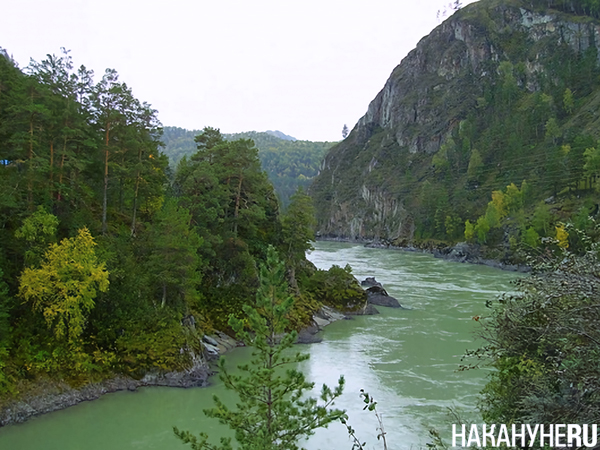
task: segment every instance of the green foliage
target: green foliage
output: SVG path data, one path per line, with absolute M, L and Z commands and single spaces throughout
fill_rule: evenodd
M 479 217 L 474 225 L 468 221 L 465 224 L 465 237 L 469 242 L 473 242 L 475 235 L 479 244 L 496 244 L 501 238 L 501 229 L 509 223 L 522 228 L 522 233 L 528 232 L 530 237 L 521 236 L 521 240 L 529 243 L 533 242 L 535 230 L 527 231 L 523 228 L 524 218 L 524 208 L 529 187 L 527 183 L 523 181 L 520 189 L 513 183 L 507 186 L 505 191 L 492 191 L 492 200 L 488 202 L 485 214 Z M 540 209 L 540 214 L 546 210 Z M 539 220 L 543 220 L 541 215 Z M 514 240 L 517 237 L 512 236 Z
M 95 84 L 92 72 L 83 67 L 75 70 L 67 51 L 58 56 L 50 55 L 41 62 L 33 61 L 23 72 L 0 57 L 0 187 L 5 195 L 0 196 L 0 260 L 6 288 L 0 296 L 0 348 L 3 378 L 0 382 L 0 395 L 21 379 L 47 375 L 79 383 L 120 370 L 129 372 L 135 363 L 135 350 L 145 357 L 137 358 L 138 366 L 150 367 L 154 363 L 162 368 L 179 363 L 169 357 L 183 347 L 177 345 L 186 340 L 186 330 L 180 325 L 182 317 L 198 310 L 198 287 L 203 263 L 196 251 L 201 244 L 188 213 L 169 200 L 166 171 L 167 159 L 159 153 L 160 124 L 151 106 L 136 99 L 128 86 L 120 81 L 116 71 L 110 70 Z M 33 308 L 21 305 L 25 299 Z M 152 350 L 144 352 L 143 344 Z
M 151 317 L 147 314 L 144 318 L 144 322 L 140 323 L 130 319 L 125 325 L 123 333 L 116 339 L 115 344 L 119 357 L 114 363 L 115 368 L 121 372 L 139 379 L 149 370 L 158 369 L 163 371 L 182 370 L 190 366 L 190 354 L 186 352 L 182 354 L 181 349 L 193 349 L 199 352 L 200 349 L 193 345 L 199 341 L 199 337 L 188 329 L 182 330 L 178 315 L 172 311 L 169 315 L 164 312 L 160 314 L 156 313 Z
M 453 215 L 446 215 L 444 222 L 445 233 L 448 238 L 452 240 L 458 239 L 464 234 L 463 229 L 463 223 L 461 218 L 457 216 Z
M 5 371 L 6 363 L 8 355 L 8 351 L 10 344 L 10 338 L 11 328 L 9 320 L 10 318 L 10 301 L 8 287 L 3 279 L 3 272 L 0 267 L 0 393 L 10 386 L 10 380 Z
M 473 242 L 473 241 L 475 234 L 475 228 L 473 224 L 468 220 L 465 223 L 465 228 L 464 235 L 467 242 Z
M 450 138 L 440 146 L 440 148 L 436 154 L 432 158 L 432 164 L 434 168 L 437 173 L 444 173 L 449 167 L 448 152 L 454 150 L 455 146 L 454 141 Z
M 539 247 L 541 243 L 539 235 L 533 227 L 528 227 L 522 234 L 522 243 L 531 249 L 535 249 Z
M 563 97 L 563 107 L 564 109 L 567 114 L 572 114 L 573 111 L 575 106 L 574 101 L 573 92 L 568 88 L 566 88 Z
M 23 239 L 28 243 L 28 248 L 25 252 L 25 263 L 28 265 L 36 265 L 40 261 L 42 256 L 50 244 L 56 242 L 56 235 L 58 224 L 58 218 L 52 214 L 48 213 L 43 206 L 38 206 L 37 210 L 23 221 L 23 225 L 15 231 L 15 238 Z
M 258 149 L 258 155 L 263 169 L 267 174 L 280 201 L 282 209 L 286 209 L 294 192 L 300 187 L 306 190 L 318 172 L 323 156 L 334 143 L 328 142 L 317 142 L 283 139 L 272 134 L 264 132 L 247 132 L 221 135 L 224 140 L 232 141 L 243 139 L 252 139 Z M 165 145 L 164 151 L 169 156 L 172 167 L 176 167 L 185 155 L 190 156 L 196 153 L 195 136 L 202 132 L 174 127 L 165 127 L 163 140 Z
M 297 270 L 310 277 L 311 269 L 303 253 L 312 240 L 312 211 L 307 197 L 299 193 L 288 215 L 280 222 L 278 202 L 252 141 L 222 136 L 219 130 L 208 127 L 196 136 L 182 133 L 190 145 L 189 158 L 183 158 L 175 175 L 169 173 L 167 157 L 159 152 L 162 129 L 155 109 L 134 97 L 131 89 L 111 68 L 96 82 L 84 66 L 74 70 L 70 55 L 65 50 L 60 56 L 50 55 L 41 62 L 33 61 L 23 72 L 0 56 L 0 219 L 0 266 L 4 275 L 0 285 L 0 395 L 13 390 L 20 380 L 46 376 L 79 384 L 118 373 L 142 377 L 146 371 L 183 369 L 193 361 L 189 352 L 200 352 L 198 335 L 203 328 L 218 327 L 226 331 L 229 313 L 243 317 L 243 306 L 253 299 L 258 288 L 258 268 L 270 244 L 284 250 L 291 282 Z M 273 149 L 275 166 L 298 185 L 307 185 L 318 169 L 320 158 L 329 144 L 298 141 Z M 290 319 L 295 328 L 304 325 L 320 305 L 314 296 L 294 286 L 297 301 Z M 171 142 L 178 129 L 169 129 L 164 141 Z M 269 146 L 282 140 L 273 137 Z M 281 166 L 291 162 L 289 170 Z
M 360 389 L 360 394 L 364 404 L 363 410 L 367 410 L 374 413 L 378 421 L 379 425 L 377 429 L 378 432 L 377 439 L 382 441 L 383 447 L 384 450 L 388 449 L 386 437 L 386 433 L 384 429 L 383 421 L 382 417 L 376 408 L 377 404 L 372 396 L 370 396 L 364 389 Z M 364 450 L 366 446 L 366 442 L 361 443 L 361 442 L 357 437 L 354 430 L 348 423 L 348 416 L 344 414 L 344 415 L 340 420 L 346 427 L 349 435 L 353 441 L 352 450 Z
M 596 147 L 590 147 L 592 148 L 587 148 L 583 154 L 585 161 L 583 168 L 587 176 L 592 177 L 597 177 L 600 173 L 600 148 Z
M 303 374 L 295 369 L 288 369 L 283 373 L 284 367 L 306 360 L 309 356 L 298 353 L 289 357 L 289 350 L 296 338 L 296 332 L 282 334 L 290 330 L 287 316 L 292 308 L 293 298 L 288 292 L 288 286 L 285 280 L 285 266 L 279 260 L 273 247 L 269 247 L 266 263 L 260 268 L 260 286 L 257 292 L 255 306 L 244 305 L 249 330 L 245 329 L 245 321 L 231 317 L 230 323 L 238 338 L 254 349 L 252 362 L 239 367 L 241 375 L 230 374 L 223 357 L 220 362 L 220 377 L 227 388 L 237 393 L 240 398 L 234 410 L 214 396 L 215 407 L 203 411 L 210 417 L 216 418 L 234 430 L 239 449 L 299 449 L 299 440 L 313 434 L 315 429 L 322 428 L 343 416 L 343 411 L 330 408 L 336 398 L 341 395 L 345 381 L 341 376 L 338 385 L 333 391 L 324 384 L 320 397 L 321 405 L 314 397 L 306 397 L 305 393 L 314 387 L 314 383 L 307 382 Z M 185 443 L 189 443 L 193 449 L 232 449 L 231 439 L 221 438 L 221 445 L 209 444 L 207 433 L 201 433 L 199 438 L 186 431 L 174 428 L 175 434 Z
M 475 353 L 497 369 L 490 374 L 490 380 L 483 392 L 482 409 L 484 420 L 489 423 L 592 423 L 599 413 L 600 367 L 597 363 L 599 355 L 598 347 L 600 318 L 598 304 L 600 262 L 595 249 L 580 258 L 568 253 L 561 254 L 556 261 L 545 261 L 536 267 L 535 274 L 516 283 L 517 292 L 500 297 L 488 320 L 479 320 L 483 327 L 481 334 L 488 344 Z
M 290 268 L 296 268 L 300 262 L 304 261 L 306 252 L 313 249 L 312 243 L 315 239 L 315 233 L 314 229 L 315 225 L 314 208 L 312 204 L 312 199 L 304 193 L 304 190 L 300 187 L 296 193 L 291 197 L 291 201 L 286 211 L 281 217 L 282 231 L 282 243 L 286 262 Z
M 537 233 L 543 236 L 547 236 L 551 228 L 552 219 L 552 215 L 549 207 L 546 203 L 542 201 L 535 208 L 531 222 L 533 227 Z
M 473 149 L 471 153 L 467 170 L 467 177 L 469 181 L 479 181 L 479 180 L 483 173 L 484 164 L 480 153 L 477 149 Z
M 199 145 L 198 152 L 189 159 L 182 160 L 175 176 L 175 186 L 178 193 L 178 203 L 190 212 L 191 222 L 195 224 L 202 241 L 199 251 L 204 262 L 203 273 L 204 295 L 202 310 L 213 319 L 216 326 L 226 326 L 226 318 L 232 313 L 241 315 L 243 304 L 254 295 L 257 284 L 257 261 L 264 260 L 267 243 L 275 243 L 279 240 L 278 205 L 272 187 L 260 166 L 256 148 L 251 140 L 224 141 L 217 129 L 207 128 L 198 138 Z
M 303 280 L 302 285 L 307 293 L 311 295 L 322 304 L 333 307 L 342 311 L 356 311 L 366 306 L 367 299 L 367 295 L 351 272 L 351 268 L 348 264 L 344 269 L 334 264 L 328 271 L 317 269 L 308 280 Z
M 150 252 L 147 265 L 147 274 L 150 279 L 154 279 L 158 283 L 157 289 L 161 307 L 165 306 L 168 302 L 172 305 L 185 307 L 196 304 L 198 300 L 197 288 L 200 282 L 200 275 L 201 263 L 198 253 L 203 241 L 191 225 L 191 216 L 188 211 L 183 208 L 178 207 L 174 199 L 169 199 L 157 214 L 153 223 L 149 226 L 148 235 Z
M 488 215 L 479 217 L 475 225 L 474 230 L 477 235 L 477 241 L 481 244 L 485 244 L 487 241 L 487 237 L 491 227 L 488 219 Z

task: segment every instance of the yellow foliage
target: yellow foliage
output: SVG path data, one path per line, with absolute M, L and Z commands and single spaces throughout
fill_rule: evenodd
M 165 200 L 164 196 L 160 195 L 161 196 L 156 196 L 148 198 L 144 203 L 144 210 L 147 214 L 152 215 L 161 209 L 163 205 Z
M 473 225 L 468 219 L 465 223 L 465 230 L 464 235 L 465 233 L 465 238 L 468 242 L 472 242 L 474 238 L 475 232 L 475 230 Z
M 505 217 L 507 213 L 507 207 L 505 195 L 502 191 L 492 191 L 492 200 L 491 202 L 496 209 L 499 214 L 501 219 Z
M 94 251 L 95 242 L 87 228 L 82 228 L 75 238 L 64 239 L 58 244 L 52 244 L 45 254 L 43 262 L 39 268 L 26 268 L 20 278 L 19 295 L 27 301 L 31 302 L 34 310 L 41 311 L 49 327 L 53 329 L 57 339 L 67 338 L 69 342 L 74 343 L 82 333 L 87 315 L 94 307 L 94 300 L 97 294 L 97 289 L 104 292 L 108 289 L 109 282 L 104 263 L 99 263 Z
M 569 244 L 568 239 L 569 235 L 564 226 L 564 224 L 560 224 L 560 225 L 555 227 L 556 229 L 556 238 L 558 241 L 558 246 L 561 248 L 565 249 L 569 247 Z

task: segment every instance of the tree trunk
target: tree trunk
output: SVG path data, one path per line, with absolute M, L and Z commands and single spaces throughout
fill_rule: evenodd
M 59 183 L 57 197 L 57 201 L 61 202 L 61 194 L 63 178 L 63 172 L 66 153 L 67 138 L 65 136 L 63 143 L 63 147 L 60 166 L 59 175 Z
M 31 114 L 29 124 L 29 139 L 28 158 L 29 162 L 28 173 L 28 202 L 30 209 L 33 209 L 33 166 L 32 162 L 33 158 L 33 134 L 34 136 L 33 127 L 33 121 L 35 115 Z M 33 92 L 31 95 L 31 100 L 33 103 Z
M 106 234 L 107 228 L 107 202 L 108 180 L 109 182 L 108 173 L 109 145 L 110 122 L 106 126 L 105 141 L 105 147 L 104 170 L 104 179 L 103 198 L 102 221 L 102 234 Z
M 53 141 L 51 141 L 50 144 L 50 199 L 53 200 L 53 192 L 54 188 L 53 183 L 53 174 L 54 156 L 54 152 Z
M 133 204 L 132 222 L 131 227 L 131 236 L 134 237 L 135 235 L 136 220 L 137 204 L 138 193 L 139 189 L 140 177 L 140 170 L 139 165 L 137 170 L 135 186 Z M 138 157 L 138 162 L 141 167 L 141 156 L 142 152 L 139 148 Z
M 241 193 L 242 183 L 243 179 L 243 175 L 241 174 L 240 174 L 236 197 L 234 215 L 234 236 L 237 237 L 238 227 L 238 219 L 240 203 Z

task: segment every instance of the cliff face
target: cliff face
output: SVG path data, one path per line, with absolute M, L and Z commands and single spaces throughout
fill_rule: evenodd
M 330 151 L 323 161 L 320 173 L 311 189 L 318 215 L 318 230 L 321 235 L 365 239 L 411 239 L 420 219 L 418 209 L 424 207 L 418 199 L 427 180 L 434 182 L 441 177 L 433 162 L 435 155 L 448 159 L 445 143 L 455 145 L 467 118 L 477 130 L 471 133 L 464 155 L 458 155 L 452 176 L 455 183 L 451 189 L 465 189 L 468 158 L 474 143 L 483 135 L 485 126 L 476 117 L 482 114 L 494 114 L 490 101 L 499 101 L 497 86 L 513 79 L 519 92 L 531 93 L 550 87 L 563 88 L 564 68 L 557 69 L 556 54 L 567 54 L 574 60 L 592 52 L 598 64 L 597 46 L 600 42 L 600 25 L 598 20 L 551 10 L 532 10 L 520 2 L 482 1 L 463 8 L 422 39 L 394 70 L 385 85 L 346 139 Z M 554 109 L 561 102 L 561 98 L 554 98 Z M 510 77 L 505 76 L 506 66 L 510 69 Z M 496 88 L 496 97 L 489 95 Z M 489 154 L 487 163 L 494 159 Z

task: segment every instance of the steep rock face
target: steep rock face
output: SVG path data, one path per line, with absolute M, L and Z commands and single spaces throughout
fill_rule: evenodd
M 482 1 L 463 8 L 431 32 L 397 66 L 380 92 L 346 139 L 329 151 L 322 164 L 320 173 L 310 190 L 315 202 L 318 218 L 318 230 L 321 236 L 361 239 L 411 240 L 415 229 L 415 217 L 410 205 L 419 192 L 417 187 L 431 176 L 431 160 L 466 117 L 476 111 L 485 94 L 486 86 L 499 82 L 501 62 L 506 61 L 518 67 L 521 75 L 517 79 L 520 88 L 534 92 L 548 75 L 546 66 L 550 56 L 558 48 L 582 55 L 591 45 L 595 50 L 600 42 L 600 23 L 588 17 L 574 16 L 551 10 L 532 10 L 520 2 Z

